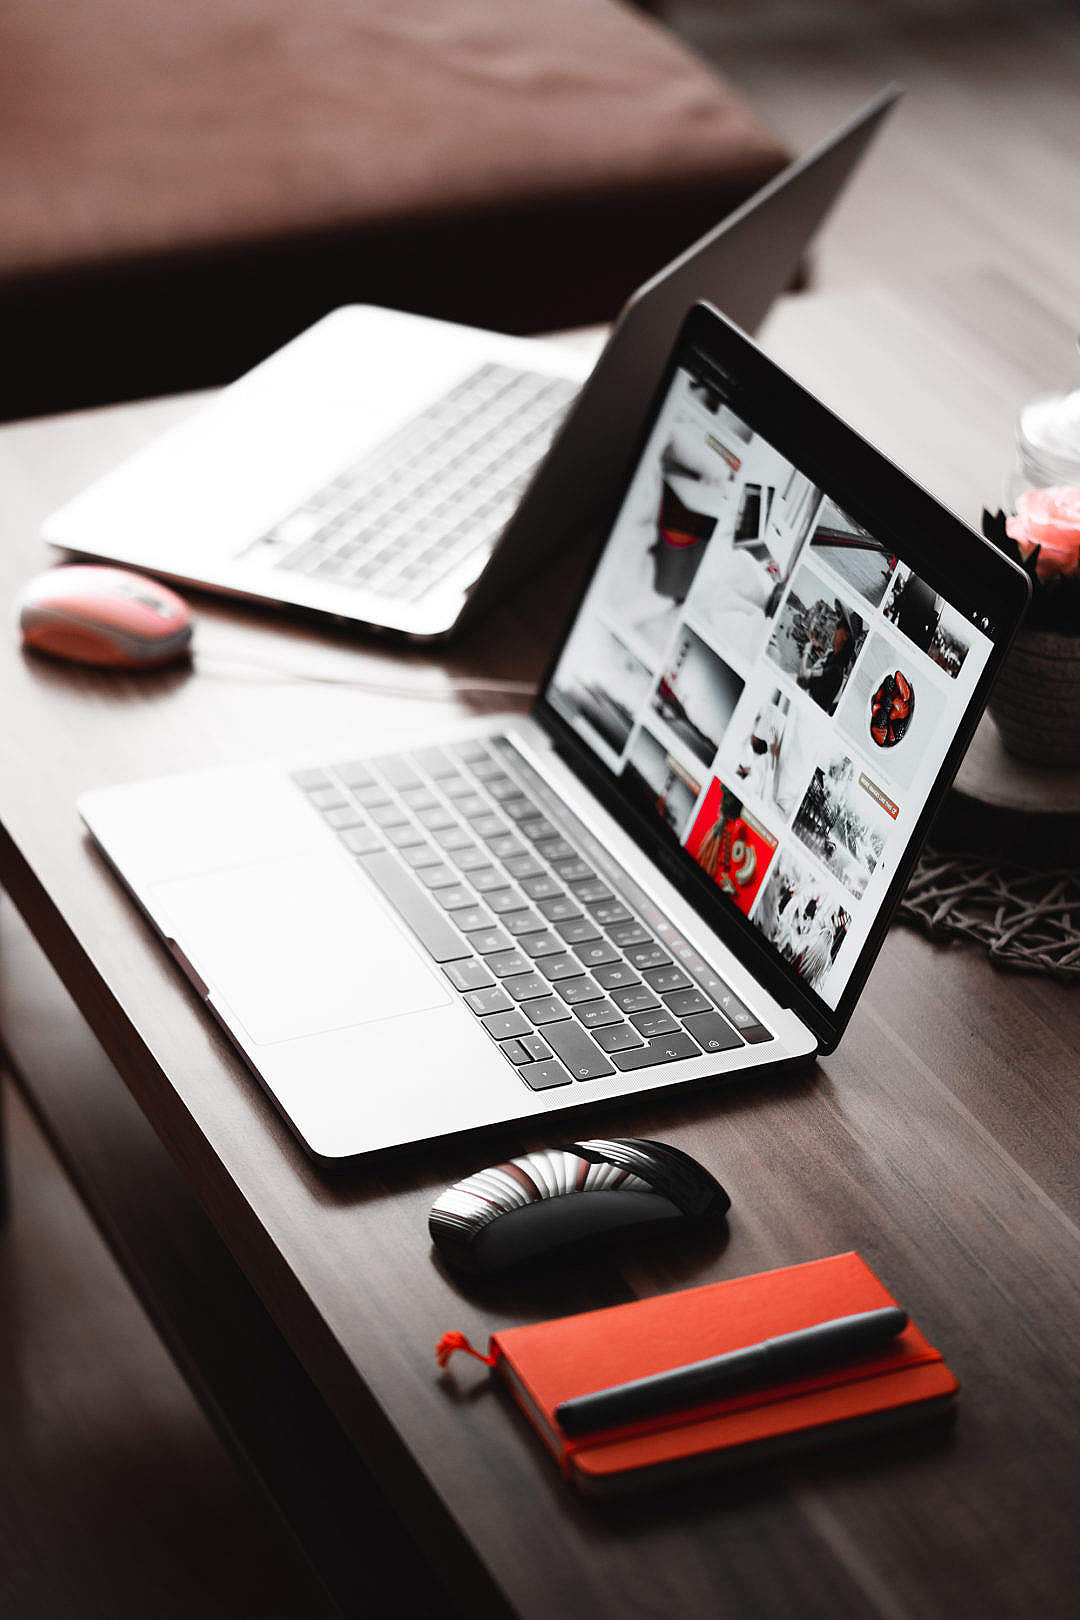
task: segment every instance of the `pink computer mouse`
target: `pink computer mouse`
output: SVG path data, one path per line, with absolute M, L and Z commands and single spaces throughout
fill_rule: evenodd
M 72 565 L 52 569 L 31 580 L 20 598 L 20 623 L 24 645 L 56 657 L 86 664 L 129 669 L 155 668 L 187 653 L 192 637 L 190 610 L 177 594 L 151 579 L 125 570 L 104 566 Z

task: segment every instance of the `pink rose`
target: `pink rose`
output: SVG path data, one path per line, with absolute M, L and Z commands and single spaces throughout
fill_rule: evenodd
M 1040 579 L 1076 573 L 1080 564 L 1080 488 L 1059 486 L 1050 488 L 1025 490 L 1018 498 L 1016 515 L 1006 520 L 1006 531 L 1017 543 L 1022 556 L 1025 560 L 1038 548 L 1036 572 Z

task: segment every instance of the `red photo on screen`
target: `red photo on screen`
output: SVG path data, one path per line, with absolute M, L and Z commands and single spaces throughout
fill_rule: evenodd
M 777 840 L 744 806 L 739 798 L 718 779 L 714 777 L 687 840 L 686 849 L 744 914 L 748 913 L 765 877 L 776 850 Z

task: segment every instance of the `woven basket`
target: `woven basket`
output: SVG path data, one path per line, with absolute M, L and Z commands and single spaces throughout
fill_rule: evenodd
M 1073 767 L 1080 763 L 1080 637 L 1047 630 L 1020 631 L 1000 672 L 989 699 L 989 709 L 999 729 L 1004 747 L 1017 758 L 1047 766 Z

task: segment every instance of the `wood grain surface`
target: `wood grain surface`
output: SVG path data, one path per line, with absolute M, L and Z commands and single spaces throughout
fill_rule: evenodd
M 996 977 L 980 954 L 893 930 L 839 1051 L 797 1077 L 719 1084 L 713 1092 L 627 1101 L 600 1117 L 606 1131 L 663 1137 L 697 1156 L 725 1183 L 734 1201 L 726 1234 L 682 1243 L 637 1240 L 602 1260 L 543 1268 L 513 1283 L 460 1286 L 430 1256 L 425 1214 L 442 1185 L 497 1157 L 544 1143 L 542 1131 L 447 1142 L 328 1175 L 312 1166 L 82 835 L 73 802 L 85 788 L 209 763 L 255 759 L 294 746 L 346 750 L 408 741 L 462 705 L 267 679 L 178 672 L 138 677 L 80 671 L 23 656 L 11 634 L 0 643 L 0 877 L 129 1087 L 331 1408 L 436 1568 L 471 1612 L 529 1617 L 804 1618 L 1073 1615 L 1078 1585 L 1080 1242 L 1079 1004 L 1067 989 L 1038 979 Z M 446 1328 L 481 1340 L 499 1328 L 857 1247 L 950 1361 L 964 1386 L 956 1426 L 896 1435 L 638 1499 L 593 1505 L 573 1497 L 512 1406 L 473 1364 L 438 1375 L 432 1346 Z M 970 519 L 1001 484 L 1017 404 L 1069 372 L 1072 332 L 1005 282 L 971 278 L 947 287 L 874 288 L 789 302 L 771 319 L 766 346 L 827 400 Z M 405 682 L 429 693 L 449 672 L 536 676 L 567 579 L 563 574 L 508 601 L 451 654 L 405 653 L 208 601 L 198 602 L 200 644 L 210 655 Z M 44 514 L 99 470 L 192 407 L 174 400 L 5 429 L 0 435 L 0 578 L 5 599 L 49 558 L 37 535 Z

